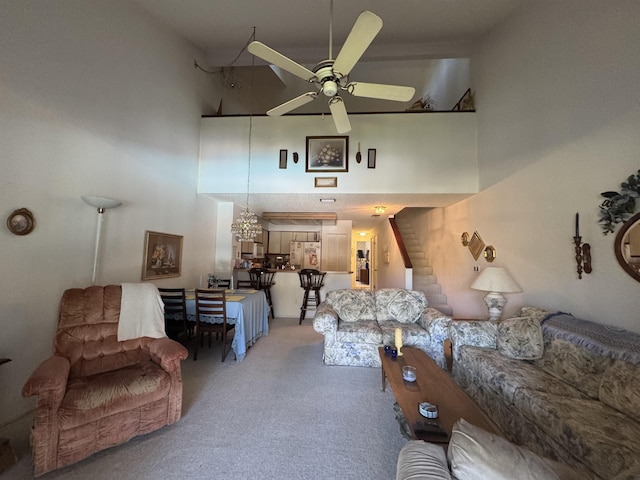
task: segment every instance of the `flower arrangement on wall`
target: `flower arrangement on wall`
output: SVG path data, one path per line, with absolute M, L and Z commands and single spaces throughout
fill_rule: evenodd
M 605 199 L 600 206 L 600 215 L 599 222 L 603 230 L 604 235 L 614 232 L 615 226 L 619 223 L 623 223 L 627 220 L 634 214 L 635 210 L 636 199 L 640 196 L 640 169 L 638 172 L 629 176 L 626 182 L 621 182 L 621 192 L 609 191 L 601 193 Z

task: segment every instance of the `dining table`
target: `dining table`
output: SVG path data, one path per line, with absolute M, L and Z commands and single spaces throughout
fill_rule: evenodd
M 235 326 L 235 331 L 232 343 L 232 348 L 236 357 L 236 361 L 240 362 L 245 358 L 248 348 L 254 344 L 260 337 L 268 335 L 268 322 L 269 308 L 264 291 L 249 289 L 238 289 L 234 290 L 228 289 L 226 293 L 226 310 L 227 322 Z M 186 305 L 187 321 L 196 322 L 196 304 L 194 291 L 187 291 L 186 298 Z M 202 315 L 200 321 L 215 323 L 222 323 L 222 318 Z

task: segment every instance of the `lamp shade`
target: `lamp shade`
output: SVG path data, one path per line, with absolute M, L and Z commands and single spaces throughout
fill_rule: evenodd
M 519 286 L 505 269 L 500 267 L 488 267 L 483 270 L 472 284 L 470 288 L 477 290 L 502 293 L 515 293 L 523 291 Z
M 110 198 L 97 196 L 81 196 L 82 200 L 86 203 L 96 208 L 107 209 L 114 208 L 120 206 L 122 202 Z

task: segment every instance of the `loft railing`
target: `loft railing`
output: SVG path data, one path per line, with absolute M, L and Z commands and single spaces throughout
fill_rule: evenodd
M 389 220 L 395 239 L 402 257 L 404 264 L 404 268 L 412 268 L 412 264 L 410 258 L 403 240 L 396 222 L 392 216 Z

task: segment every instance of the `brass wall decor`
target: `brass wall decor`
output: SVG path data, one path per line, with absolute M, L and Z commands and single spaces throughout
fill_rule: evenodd
M 489 245 L 485 247 L 484 252 L 483 254 L 486 261 L 490 263 L 494 261 L 496 257 L 496 252 L 495 248 L 491 245 Z
M 14 210 L 8 217 L 6 223 L 7 227 L 13 234 L 22 236 L 31 233 L 35 227 L 35 220 L 32 212 L 25 208 Z
M 471 253 L 475 260 L 477 260 L 482 252 L 485 246 L 484 242 L 476 230 L 470 239 L 468 247 Z
M 463 232 L 461 236 L 461 242 L 463 246 L 468 246 L 469 244 L 469 236 L 468 232 Z
M 299 154 L 297 152 L 293 152 L 293 160 L 294 164 L 297 164 L 299 159 Z
M 575 258 L 577 266 L 578 279 L 582 279 L 582 272 L 589 274 L 592 272 L 591 262 L 590 245 L 587 243 L 582 243 L 582 239 L 579 232 L 579 213 L 576 213 L 575 218 L 575 235 L 573 238 L 575 246 Z

